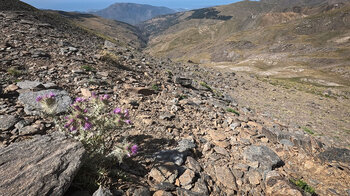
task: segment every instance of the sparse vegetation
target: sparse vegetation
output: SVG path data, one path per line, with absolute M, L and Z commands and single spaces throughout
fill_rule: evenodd
M 311 135 L 315 135 L 314 130 L 313 132 L 310 128 L 306 127 L 302 127 L 302 128 L 304 131 L 305 132 Z
M 153 84 L 152 87 L 153 90 L 155 91 L 159 91 L 160 89 L 160 88 L 157 84 Z
M 202 86 L 205 87 L 208 91 L 213 92 L 213 90 L 207 83 L 202 81 L 203 82 L 198 83 Z
M 231 108 L 227 108 L 226 111 L 232 113 L 233 113 L 239 116 L 241 114 L 239 112 Z
M 301 179 L 297 180 L 293 179 L 290 179 L 290 181 L 301 189 L 305 192 L 306 192 L 312 195 L 316 195 L 314 188 L 313 188 L 306 183 L 306 182 Z
M 87 65 L 83 65 L 82 67 L 81 65 L 81 69 L 82 69 L 87 72 L 93 71 L 94 70 L 91 66 Z
M 12 67 L 12 68 L 7 69 L 7 72 L 11 75 L 15 77 L 21 76 L 23 73 L 22 71 L 17 69 L 17 68 Z

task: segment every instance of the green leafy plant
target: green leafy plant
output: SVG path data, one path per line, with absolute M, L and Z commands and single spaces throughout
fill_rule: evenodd
M 22 75 L 24 73 L 22 71 L 15 68 L 10 68 L 6 70 L 8 71 L 7 72 L 11 75 L 17 77 Z
M 314 131 L 313 131 L 310 129 L 306 127 L 302 127 L 303 130 L 307 133 L 311 135 L 314 135 L 315 134 Z
M 293 179 L 289 180 L 294 184 L 300 188 L 305 192 L 310 193 L 312 195 L 316 195 L 314 188 L 313 188 L 306 183 L 306 182 L 301 179 L 297 180 Z
M 91 66 L 87 65 L 83 65 L 82 67 L 81 65 L 81 69 L 85 70 L 87 72 L 93 71 L 94 70 Z
M 187 99 L 189 97 L 186 95 L 180 95 L 178 96 L 179 100 Z
M 157 84 L 153 84 L 152 87 L 153 90 L 155 91 L 159 91 L 160 89 L 160 88 Z
M 200 82 L 200 85 L 206 88 L 208 91 L 213 92 L 213 89 L 205 82 Z
M 241 114 L 235 110 L 231 108 L 227 108 L 226 111 L 232 113 L 233 113 L 239 116 Z

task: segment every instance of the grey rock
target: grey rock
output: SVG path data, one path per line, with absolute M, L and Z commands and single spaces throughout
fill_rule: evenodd
M 68 188 L 81 165 L 83 156 L 85 152 L 82 144 L 60 133 L 57 132 L 51 135 L 39 136 L 32 139 L 17 143 L 13 143 L 5 148 L 0 148 L 0 193 L 7 195 L 63 195 Z
M 181 188 L 177 188 L 176 193 L 177 196 L 202 196 L 202 195 L 201 193 L 197 193 L 192 191 Z
M 192 140 L 186 139 L 184 139 L 180 141 L 179 140 L 178 145 L 176 149 L 180 152 L 185 152 L 192 149 L 196 147 L 196 145 Z
M 318 156 L 322 161 L 326 162 L 330 162 L 334 161 L 346 163 L 346 164 L 350 165 L 350 150 L 343 148 L 330 148 L 325 151 L 320 153 Z
M 255 146 L 253 145 L 246 148 L 243 153 L 243 157 L 247 160 L 251 162 L 256 162 L 256 161 L 260 163 L 260 167 L 257 169 L 262 173 L 264 173 L 272 170 L 276 168 L 284 165 L 283 161 L 280 159 L 278 155 L 269 148 L 266 146 Z
M 172 114 L 168 112 L 166 112 L 162 114 L 159 116 L 160 121 L 161 120 L 171 120 L 176 117 L 175 116 L 175 115 Z
M 175 83 L 178 84 L 179 84 L 184 87 L 191 87 L 192 85 L 192 80 L 187 78 L 181 77 L 175 77 Z
M 232 130 L 236 130 L 234 129 L 241 126 L 241 123 L 239 122 L 235 122 L 231 124 L 230 125 L 230 129 Z
M 155 158 L 159 161 L 168 162 L 172 162 L 179 166 L 183 164 L 184 162 L 185 153 L 181 152 L 180 152 L 177 150 L 165 150 L 155 153 Z
M 197 173 L 199 173 L 201 170 L 202 169 L 199 163 L 193 158 L 189 156 L 188 155 L 186 162 L 188 168 L 196 172 Z
M 29 89 L 40 88 L 44 88 L 44 86 L 41 82 L 35 81 L 30 81 L 26 80 L 22 82 L 18 82 L 17 85 L 19 88 L 24 89 Z
M 237 190 L 237 187 L 236 180 L 230 169 L 228 167 L 216 166 L 215 167 L 215 172 L 217 180 L 222 184 L 229 189 L 233 190 Z
M 153 188 L 156 190 L 173 191 L 176 189 L 175 185 L 172 184 L 168 182 L 163 182 L 156 184 Z
M 67 112 L 72 101 L 67 92 L 65 91 L 58 90 L 52 89 L 48 89 L 50 90 L 46 90 L 35 92 L 29 92 L 21 93 L 18 99 L 24 106 L 24 110 L 26 114 L 31 115 L 39 115 L 41 110 L 41 104 L 35 101 L 38 96 L 44 96 L 50 93 L 51 92 L 55 94 L 56 96 L 56 109 L 54 113 L 57 114 L 64 113 L 62 112 Z
M 109 189 L 105 188 L 104 189 L 101 185 L 98 190 L 94 192 L 93 196 L 113 196 L 113 195 Z
M 105 40 L 104 44 L 104 48 L 108 50 L 115 50 L 116 48 L 116 44 L 114 44 L 114 43 L 107 40 Z
M 0 115 L 0 129 L 1 131 L 5 131 L 9 129 L 15 125 L 17 121 L 17 118 L 15 116 L 9 115 Z
M 209 195 L 209 191 L 205 182 L 203 179 L 199 179 L 195 184 L 194 188 L 191 190 L 197 193 L 201 193 L 204 196 L 205 196 Z
M 295 145 L 289 140 L 283 139 L 279 141 L 281 142 L 280 143 L 284 145 L 284 146 L 291 147 Z
M 148 188 L 144 187 L 143 187 L 136 189 L 133 194 L 132 196 L 150 196 L 151 194 Z
M 26 126 L 20 129 L 19 130 L 19 134 L 22 135 L 33 135 L 39 133 L 40 131 L 37 127 L 31 126 Z

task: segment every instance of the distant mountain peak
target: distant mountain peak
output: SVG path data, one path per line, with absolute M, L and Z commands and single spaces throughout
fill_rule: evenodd
M 127 3 L 115 3 L 104 9 L 97 11 L 93 12 L 89 12 L 91 13 L 105 18 L 112 19 L 128 23 L 134 25 L 138 24 L 144 21 L 148 20 L 157 16 L 176 13 L 177 11 L 166 7 L 162 7 L 149 5 L 145 4 Z

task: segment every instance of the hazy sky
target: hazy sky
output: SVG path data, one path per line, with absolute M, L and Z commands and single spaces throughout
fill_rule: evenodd
M 193 9 L 212 6 L 216 5 L 220 5 L 234 3 L 240 0 L 126 0 L 122 1 L 116 0 L 21 0 L 24 2 L 28 3 L 33 6 L 42 9 L 52 9 L 70 11 L 85 11 L 95 9 L 101 9 L 106 7 L 114 3 L 119 2 L 128 2 L 133 3 L 148 4 L 158 6 L 165 6 L 171 8 L 182 8 Z

